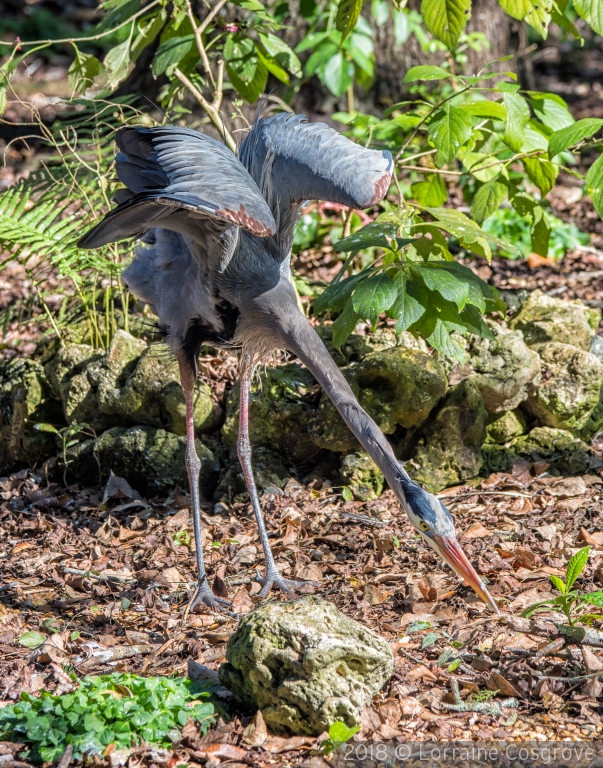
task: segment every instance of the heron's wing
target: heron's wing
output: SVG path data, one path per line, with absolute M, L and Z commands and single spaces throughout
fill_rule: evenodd
M 355 208 L 367 208 L 379 202 L 388 191 L 394 162 L 389 151 L 370 150 L 352 142 L 324 123 L 310 123 L 304 116 L 282 113 L 273 117 L 257 120 L 241 147 L 239 157 L 271 206 L 277 225 L 279 237 L 287 240 L 299 214 L 299 204 L 312 199 L 335 202 Z
M 258 236 L 269 236 L 275 233 L 274 218 L 258 187 L 238 159 L 224 144 L 190 129 L 173 126 L 163 126 L 154 128 L 128 127 L 117 132 L 118 154 L 116 160 L 117 176 L 127 187 L 116 193 L 115 200 L 119 205 L 79 241 L 80 247 L 91 248 L 128 238 L 139 237 L 149 229 L 158 227 L 171 230 L 204 242 L 209 234 L 217 235 L 233 225 Z

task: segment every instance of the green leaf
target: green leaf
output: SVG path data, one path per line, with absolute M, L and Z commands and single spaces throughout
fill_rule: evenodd
M 583 601 L 594 605 L 600 608 L 603 608 L 603 590 L 598 590 L 593 592 L 580 595 L 580 599 Z
M 429 633 L 423 638 L 421 647 L 424 649 L 428 647 L 438 641 L 439 638 L 436 632 Z
M 545 216 L 544 211 L 540 206 L 536 206 L 533 211 L 533 220 L 531 228 L 531 246 L 533 252 L 542 256 L 547 257 L 548 255 L 551 230 L 548 222 Z
M 554 185 L 557 175 L 558 170 L 556 166 L 548 160 L 538 157 L 533 158 L 524 158 L 522 161 L 529 179 L 539 188 L 543 197 L 551 190 Z
M 443 667 L 449 660 L 454 654 L 454 650 L 450 648 L 446 648 L 440 655 L 437 660 L 437 667 Z
M 475 195 L 471 208 L 472 217 L 480 224 L 497 210 L 508 194 L 508 188 L 506 184 L 493 180 L 484 184 L 480 187 Z
M 491 119 L 498 121 L 505 121 L 507 117 L 507 111 L 503 103 L 484 99 L 483 101 L 466 102 L 457 106 L 457 108 L 467 112 L 473 116 Z
M 343 486 L 342 491 L 342 495 L 343 499 L 347 502 L 352 501 L 354 500 L 354 496 L 352 492 L 348 486 Z
M 597 34 L 603 36 L 603 5 L 600 0 L 574 0 L 573 5 L 574 9 L 580 17 L 584 19 Z
M 436 119 L 428 126 L 428 133 L 434 145 L 438 151 L 435 160 L 438 166 L 445 165 L 453 159 L 460 148 L 472 137 L 472 124 L 470 115 L 448 103 L 445 107 L 436 114 Z
M 443 206 L 447 199 L 447 190 L 445 182 L 440 174 L 430 174 L 423 181 L 412 184 L 411 189 L 411 193 L 415 200 L 422 206 L 435 207 Z
M 569 126 L 556 131 L 552 134 L 549 140 L 548 152 L 551 159 L 555 156 L 586 139 L 591 137 L 599 131 L 603 125 L 603 119 L 593 118 L 585 118 Z
M 355 328 L 359 318 L 353 307 L 352 301 L 348 301 L 343 310 L 333 324 L 332 329 L 332 342 L 336 349 L 340 350 L 342 346 Z
M 7 89 L 5 85 L 0 85 L 0 117 L 2 116 L 6 108 L 7 102 Z
M 105 57 L 103 63 L 108 75 L 108 84 L 111 89 L 115 88 L 118 84 L 126 78 L 130 71 L 133 65 L 130 58 L 130 39 L 112 48 Z
M 407 289 L 409 282 L 401 271 L 395 280 L 398 291 L 396 299 L 392 305 L 386 312 L 387 316 L 397 320 L 396 327 L 396 332 L 401 333 L 418 321 L 425 312 L 425 308 L 415 296 L 408 294 Z
M 421 11 L 425 25 L 431 33 L 451 50 L 455 50 L 457 42 L 471 15 L 471 0 L 422 0 Z
M 532 104 L 535 112 L 541 122 L 553 131 L 561 130 L 574 124 L 575 120 L 564 102 L 560 104 L 556 99 L 542 98 L 539 95 L 532 98 Z
M 518 20 L 524 20 L 534 28 L 542 37 L 546 37 L 552 8 L 552 0 L 499 0 L 500 5 L 509 15 Z
M 75 57 L 68 70 L 68 80 L 70 85 L 76 92 L 81 93 L 85 92 L 92 84 L 94 79 L 100 72 L 100 62 L 95 56 L 81 52 L 74 43 Z
M 569 593 L 573 585 L 584 569 L 588 560 L 591 547 L 587 546 L 578 551 L 570 560 L 568 563 L 566 571 L 566 588 Z
M 549 577 L 551 582 L 555 587 L 561 594 L 566 594 L 566 586 L 564 581 L 557 576 L 551 574 Z
M 503 141 L 513 150 L 517 152 L 520 151 L 523 145 L 525 136 L 525 128 L 530 119 L 530 112 L 529 107 L 525 99 L 517 93 L 503 93 L 503 101 L 507 111 L 507 116 Z
M 451 73 L 438 66 L 430 65 L 423 65 L 421 66 L 415 66 L 408 70 L 403 80 L 403 83 L 407 83 L 419 81 L 431 81 L 445 79 L 451 77 Z
M 369 271 L 365 270 L 359 273 L 330 284 L 317 298 L 314 304 L 314 311 L 319 314 L 329 309 L 336 311 L 342 311 L 359 281 L 363 280 L 367 275 Z
M 348 727 L 344 722 L 336 721 L 329 727 L 329 738 L 336 744 L 341 744 L 347 741 L 355 735 L 360 730 L 359 726 Z
M 369 247 L 375 247 L 389 248 L 389 239 L 395 238 L 398 228 L 396 224 L 388 223 L 374 222 L 362 228 L 349 236 L 338 241 L 334 246 L 334 250 L 338 252 L 356 252 Z
M 342 42 L 350 34 L 357 24 L 363 5 L 363 0 L 339 0 L 335 21 L 337 30 L 342 33 Z
M 433 291 L 437 292 L 447 300 L 453 302 L 457 307 L 459 311 L 463 310 L 466 304 L 469 293 L 469 285 L 444 268 L 440 269 L 438 265 L 428 262 L 424 264 L 416 264 L 412 266 L 420 275 L 426 287 Z
M 47 637 L 48 636 L 34 630 L 30 630 L 22 634 L 18 639 L 18 643 L 23 646 L 32 649 L 36 648 L 46 641 Z
M 167 16 L 165 9 L 161 8 L 157 13 L 150 17 L 144 17 L 139 24 L 139 31 L 132 44 L 131 51 L 131 55 L 132 61 L 136 62 L 143 50 L 154 41 L 157 36 L 164 26 Z
M 360 282 L 354 292 L 352 298 L 353 308 L 359 317 L 368 319 L 374 324 L 378 319 L 381 313 L 389 309 L 393 304 L 397 296 L 397 287 L 387 273 L 383 272 L 369 277 Z
M 590 167 L 586 176 L 586 187 L 594 206 L 601 217 L 603 218 L 603 155 L 600 155 L 594 163 Z
M 272 33 L 266 33 L 258 32 L 258 36 L 262 45 L 268 54 L 284 69 L 295 76 L 300 76 L 302 72 L 301 64 L 299 59 L 293 50 L 282 40 Z
M 326 86 L 334 95 L 338 97 L 342 96 L 353 83 L 354 75 L 354 67 L 352 63 L 347 60 L 345 55 L 342 51 L 338 51 L 325 64 L 322 78 Z
M 227 73 L 231 83 L 239 94 L 250 103 L 255 102 L 265 88 L 269 71 L 259 57 L 255 44 L 251 39 L 238 34 L 228 36 L 224 49 Z

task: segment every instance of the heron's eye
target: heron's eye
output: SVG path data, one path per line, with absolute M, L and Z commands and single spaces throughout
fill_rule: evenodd
M 426 522 L 422 521 L 420 523 L 421 530 L 427 531 L 429 530 L 429 526 Z

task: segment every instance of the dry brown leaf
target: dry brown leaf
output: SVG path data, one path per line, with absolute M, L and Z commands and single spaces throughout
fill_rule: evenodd
M 533 570 L 540 565 L 541 559 L 537 554 L 524 547 L 517 547 L 513 553 L 515 558 L 513 565 L 517 568 L 521 567 Z
M 267 741 L 268 737 L 267 729 L 261 710 L 258 710 L 254 718 L 244 730 L 243 733 L 243 741 L 250 746 L 262 746 Z
M 423 597 L 426 601 L 435 602 L 438 598 L 438 594 L 437 589 L 433 586 L 427 584 L 425 578 L 422 578 L 417 586 L 421 593 Z
M 371 605 L 377 605 L 385 602 L 389 596 L 389 592 L 388 592 L 378 585 L 374 584 L 366 584 L 364 591 L 364 599 Z
M 490 690 L 498 690 L 503 696 L 521 698 L 522 696 L 521 692 L 508 680 L 499 673 L 495 671 L 492 671 L 489 678 L 487 686 Z
M 179 586 L 185 581 L 180 573 L 177 568 L 171 567 L 164 570 L 161 574 L 166 581 L 168 585 L 169 590 L 173 592 L 178 590 Z
M 421 664 L 414 667 L 408 672 L 405 675 L 406 680 L 412 681 L 417 680 L 424 680 L 433 682 L 437 682 L 437 677 L 425 666 Z
M 234 595 L 231 603 L 230 610 L 237 614 L 242 615 L 249 613 L 253 609 L 254 605 L 250 596 L 244 585 L 241 585 Z
M 313 562 L 306 565 L 301 569 L 297 575 L 297 577 L 305 581 L 321 581 L 323 578 L 323 572 L 321 566 Z
M 468 539 L 484 538 L 492 535 L 492 533 L 485 528 L 480 522 L 474 522 L 463 534 L 463 536 Z
M 288 738 L 276 736 L 269 736 L 266 742 L 262 745 L 263 749 L 273 754 L 278 754 L 283 752 L 294 751 L 298 750 L 302 747 L 307 747 L 316 746 L 317 740 L 315 737 L 303 736 L 293 736 Z
M 199 750 L 195 750 L 192 754 L 196 757 L 206 760 L 214 759 L 225 760 L 237 760 L 241 761 L 247 757 L 247 750 L 228 743 L 211 743 L 202 745 Z

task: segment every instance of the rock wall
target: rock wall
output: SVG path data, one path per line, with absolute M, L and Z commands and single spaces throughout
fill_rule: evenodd
M 333 349 L 329 325 L 319 331 L 362 405 L 390 438 L 396 451 L 415 478 L 434 491 L 494 471 L 507 471 L 518 458 L 548 462 L 550 473 L 575 474 L 601 464 L 587 442 L 603 425 L 603 346 L 594 334 L 601 314 L 579 303 L 559 300 L 535 291 L 522 303 L 517 294 L 508 296 L 513 312 L 506 325 L 489 320 L 492 337 L 466 339 L 467 363 L 461 367 L 430 352 L 424 342 L 407 333 L 397 337 L 391 329 L 379 329 L 373 335 L 360 326 L 340 351 Z M 176 365 L 162 346 L 152 345 L 119 330 L 106 353 L 82 343 L 52 344 L 45 340 L 32 360 L 13 360 L 0 367 L 0 474 L 33 465 L 91 486 L 105 481 L 111 470 L 127 479 L 141 493 L 167 495 L 175 485 L 187 486 L 184 458 L 185 408 Z M 352 436 L 330 400 L 323 394 L 310 373 L 295 361 L 265 371 L 253 385 L 250 407 L 250 427 L 256 477 L 259 487 L 283 486 L 292 474 L 303 480 L 323 479 L 335 486 L 346 485 L 358 500 L 374 499 L 383 491 L 383 477 Z M 224 412 L 207 385 L 198 383 L 195 396 L 197 448 L 202 461 L 201 484 L 205 498 L 231 501 L 246 492 L 236 453 L 239 412 L 237 384 L 228 394 Z

